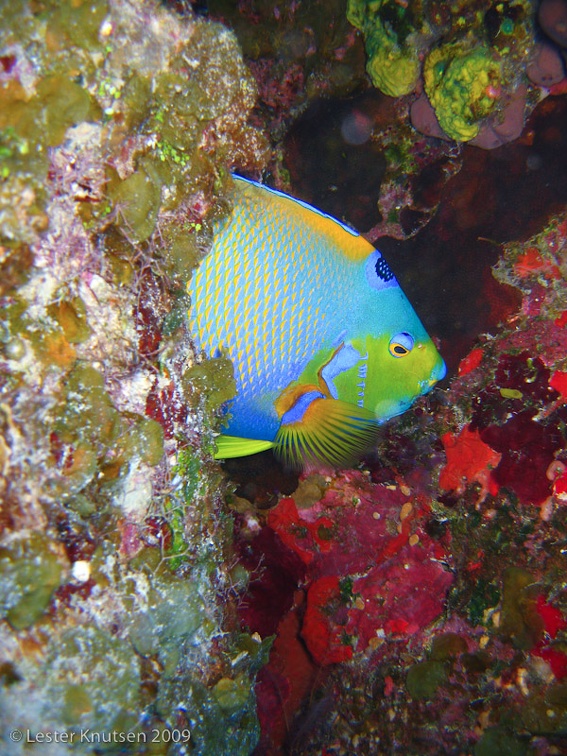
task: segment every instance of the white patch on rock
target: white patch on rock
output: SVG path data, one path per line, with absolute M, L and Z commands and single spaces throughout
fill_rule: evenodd
M 121 491 L 116 495 L 116 502 L 124 514 L 130 520 L 137 522 L 142 521 L 146 516 L 152 500 L 152 469 L 148 466 L 138 460 L 133 460 L 128 473 L 122 483 Z

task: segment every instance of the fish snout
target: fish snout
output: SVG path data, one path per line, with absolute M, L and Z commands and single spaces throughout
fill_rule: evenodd
M 431 380 L 435 383 L 441 380 L 446 377 L 447 373 L 447 369 L 444 361 L 441 357 L 439 361 L 434 369 Z
M 423 379 L 419 382 L 420 388 L 419 394 L 423 395 L 429 393 L 439 381 L 445 377 L 447 373 L 445 362 L 439 357 L 429 375 L 429 377 Z
M 436 384 L 446 376 L 447 372 L 446 364 L 442 358 L 439 358 L 434 367 L 431 373 L 429 378 L 426 383 L 425 392 L 423 393 L 428 393 Z

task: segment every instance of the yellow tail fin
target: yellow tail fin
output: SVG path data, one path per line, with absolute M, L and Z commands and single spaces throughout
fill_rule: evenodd
M 220 435 L 216 440 L 217 450 L 215 454 L 215 459 L 223 459 L 247 456 L 254 454 L 273 448 L 274 443 L 270 441 L 251 439 L 227 435 Z

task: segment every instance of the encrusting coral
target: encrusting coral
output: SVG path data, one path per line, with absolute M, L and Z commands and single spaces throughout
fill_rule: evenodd
M 101 737 L 128 737 L 121 752 L 146 753 L 154 733 L 153 753 L 167 753 L 171 742 L 189 742 L 195 754 L 250 753 L 259 737 L 252 681 L 267 651 L 262 638 L 239 632 L 231 619 L 231 520 L 221 511 L 223 481 L 211 455 L 218 407 L 234 390 L 228 363 L 205 363 L 193 352 L 185 324 L 188 305 L 184 285 L 191 269 L 206 251 L 213 221 L 228 209 L 222 198 L 230 166 L 259 171 L 266 159 L 266 142 L 246 121 L 255 100 L 255 88 L 232 34 L 220 25 L 188 15 L 182 18 L 153 2 L 42 0 L 1 5 L 0 12 L 0 421 L 0 641 L 2 753 L 22 753 L 24 745 L 7 739 L 13 727 L 35 735 L 89 728 Z M 90 753 L 94 745 L 84 740 L 74 751 Z
M 486 0 L 466 0 L 451 5 L 434 2 L 399 3 L 394 0 L 379 0 L 373 3 L 349 0 L 347 17 L 364 35 L 367 54 L 367 71 L 374 85 L 386 94 L 395 97 L 412 95 L 411 118 L 414 127 L 425 135 L 471 143 L 485 149 L 493 149 L 517 138 L 521 133 L 525 120 L 539 99 L 547 94 L 547 88 L 565 78 L 559 56 L 548 44 L 539 42 L 535 20 L 536 4 L 527 0 L 508 0 L 501 2 Z

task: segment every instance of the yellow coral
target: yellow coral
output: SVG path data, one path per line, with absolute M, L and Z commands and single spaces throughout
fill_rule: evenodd
M 350 23 L 362 31 L 364 35 L 368 60 L 366 69 L 374 85 L 384 93 L 390 96 L 397 97 L 410 93 L 415 87 L 419 78 L 420 68 L 418 53 L 418 42 L 422 20 L 418 15 L 415 19 L 413 10 L 387 0 L 375 0 L 369 3 L 358 0 L 348 0 L 347 17 Z
M 420 68 L 417 52 L 408 49 L 402 50 L 384 36 L 383 43 L 379 45 L 369 59 L 366 67 L 374 85 L 385 94 L 394 97 L 404 96 L 414 90 L 419 76 Z
M 501 72 L 500 63 L 492 57 L 488 48 L 480 47 L 469 49 L 461 43 L 442 46 L 433 50 L 427 58 L 424 65 L 424 81 L 426 94 L 434 110 L 441 127 L 448 136 L 458 141 L 469 141 L 478 134 L 481 121 L 488 116 L 494 107 L 498 95 Z

